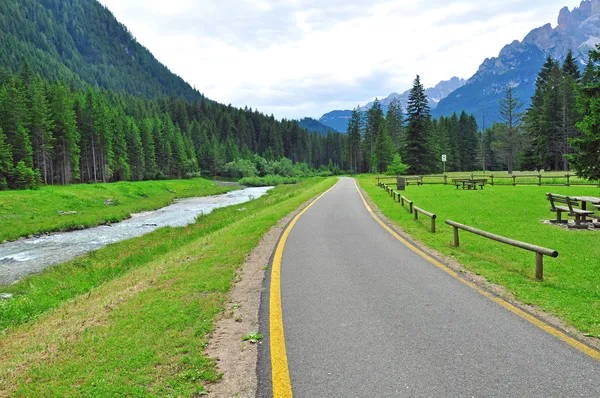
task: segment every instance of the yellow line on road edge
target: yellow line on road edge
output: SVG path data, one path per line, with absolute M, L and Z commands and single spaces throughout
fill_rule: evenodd
M 464 284 L 472 288 L 481 294 L 534 325 L 557 338 L 563 341 L 578 350 L 597 360 L 600 360 L 600 352 L 578 341 L 559 330 L 545 323 L 508 302 L 482 289 L 478 285 L 459 277 L 457 273 L 427 254 L 403 238 L 380 219 L 374 212 L 365 199 L 355 179 L 354 181 L 356 188 L 364 204 L 368 211 L 375 220 L 394 237 L 414 252 L 445 272 L 454 277 Z
M 281 265 L 284 248 L 288 237 L 292 229 L 301 216 L 322 197 L 334 188 L 337 184 L 335 185 L 319 196 L 297 215 L 293 219 L 289 224 L 283 233 L 277 246 L 273 260 L 272 267 L 270 289 L 269 323 L 270 325 L 270 347 L 273 397 L 278 398 L 292 398 L 292 391 L 285 343 L 281 299 Z

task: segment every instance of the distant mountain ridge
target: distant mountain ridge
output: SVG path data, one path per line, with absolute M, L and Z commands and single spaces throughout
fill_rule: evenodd
M 304 129 L 310 132 L 314 132 L 323 135 L 325 135 L 330 132 L 340 132 L 330 127 L 325 125 L 313 118 L 307 118 L 302 119 L 298 121 L 299 126 Z
M 485 118 L 487 126 L 498 119 L 499 101 L 503 96 L 507 86 L 511 85 L 517 98 L 524 103 L 523 111 L 528 107 L 534 91 L 536 78 L 547 56 L 551 56 L 560 61 L 564 60 L 569 50 L 572 50 L 582 66 L 587 62 L 589 50 L 600 42 L 600 0 L 583 0 L 579 6 L 570 11 L 568 7 L 561 8 L 558 18 L 558 24 L 554 29 L 550 23 L 533 30 L 521 41 L 516 40 L 504 47 L 497 57 L 486 59 L 481 65 L 475 75 L 470 78 L 467 83 L 443 99 L 433 113 L 434 116 L 447 116 L 463 110 L 475 114 L 481 127 Z
M 449 80 L 438 83 L 435 87 L 426 89 L 426 91 L 431 109 L 435 109 L 441 100 L 457 89 L 463 86 L 466 82 L 465 80 L 457 77 L 454 77 Z M 327 113 L 320 118 L 319 122 L 336 130 L 342 132 L 346 132 L 348 121 L 352 115 L 352 110 L 336 110 Z M 384 99 L 380 100 L 384 112 L 387 112 L 389 105 L 394 99 L 398 99 L 405 110 L 406 108 L 410 91 L 409 89 L 401 94 L 393 93 Z M 373 102 L 371 102 L 361 107 L 361 111 L 366 111 L 372 107 Z

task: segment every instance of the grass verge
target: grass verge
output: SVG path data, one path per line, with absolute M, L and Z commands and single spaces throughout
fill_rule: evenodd
M 13 301 L 30 300 L 32 307 L 36 305 L 30 293 L 34 289 L 42 289 L 49 295 L 57 296 L 52 310 L 47 309 L 20 326 L 9 326 L 0 337 L 0 395 L 40 396 L 197 396 L 204 393 L 204 383 L 220 378 L 215 363 L 203 355 L 207 335 L 212 329 L 215 318 L 222 309 L 237 269 L 268 229 L 304 202 L 331 187 L 337 179 L 309 179 L 297 185 L 276 187 L 269 195 L 243 205 L 221 209 L 200 218 L 196 224 L 181 228 L 166 228 L 136 239 L 110 246 L 82 259 L 52 268 L 23 282 L 21 293 Z M 93 275 L 104 274 L 111 277 L 97 280 L 93 288 L 77 290 Z M 71 298 L 61 296 L 62 290 L 71 290 Z
M 382 189 L 376 186 L 376 180 L 371 176 L 359 176 L 358 181 L 385 216 L 397 223 L 409 234 L 429 247 L 457 260 L 468 269 L 486 278 L 491 282 L 505 286 L 521 302 L 535 305 L 558 316 L 586 334 L 600 338 L 600 231 L 582 231 L 568 230 L 540 222 L 554 217 L 549 210 L 549 204 L 544 196 L 546 192 L 568 195 L 600 196 L 599 188 L 589 187 L 539 187 L 533 186 L 499 187 L 486 186 L 485 190 L 471 191 L 456 190 L 454 186 L 433 185 L 409 186 L 403 194 L 417 206 L 434 213 L 438 216 L 437 234 L 429 232 L 429 219 L 425 217 L 417 221 Z M 544 265 L 545 279 L 543 283 L 535 280 L 535 254 L 464 232 L 460 231 L 461 247 L 452 248 L 453 230 L 443 222 L 448 219 L 500 235 L 556 250 L 561 254 L 557 259 L 545 258 Z
M 129 217 L 134 213 L 156 209 L 169 205 L 175 199 L 180 198 L 206 196 L 232 191 L 233 187 L 223 187 L 204 179 L 153 181 L 135 182 L 123 182 L 107 184 L 82 184 L 66 186 L 45 186 L 35 191 L 0 191 L 0 241 L 13 240 L 34 234 L 80 229 L 93 226 L 120 221 Z M 60 215 L 60 212 L 76 212 L 76 214 Z M 112 201 L 112 205 L 104 204 L 107 199 Z

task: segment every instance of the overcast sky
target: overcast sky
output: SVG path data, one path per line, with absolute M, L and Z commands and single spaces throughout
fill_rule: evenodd
M 532 29 L 547 23 L 555 26 L 559 11 L 564 6 L 575 7 L 581 0 L 464 0 L 460 1 L 436 0 L 246 0 L 100 0 L 126 25 L 139 42 L 145 46 L 163 63 L 208 97 L 219 102 L 241 107 L 247 105 L 280 118 L 320 117 L 323 113 L 336 109 L 347 109 L 409 88 L 416 74 L 420 74 L 427 88 L 454 76 L 470 78 L 485 58 L 496 56 L 504 45 L 516 39 L 521 40 Z

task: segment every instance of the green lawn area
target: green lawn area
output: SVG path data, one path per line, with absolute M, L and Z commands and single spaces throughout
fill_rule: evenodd
M 198 396 L 203 393 L 205 383 L 220 378 L 214 361 L 202 354 L 217 315 L 222 311 L 237 270 L 268 229 L 304 202 L 334 185 L 337 178 L 312 178 L 296 185 L 279 186 L 265 196 L 242 205 L 221 209 L 199 218 L 196 224 L 181 228 L 164 228 L 142 237 L 112 245 L 71 262 L 50 268 L 11 287 L 16 296 L 11 300 L 0 301 L 0 314 L 3 326 L 0 332 L 0 396 Z
M 66 186 L 44 186 L 35 191 L 0 191 L 0 241 L 16 239 L 33 234 L 68 230 L 121 221 L 134 213 L 156 209 L 169 205 L 175 199 L 180 198 L 206 196 L 227 192 L 235 188 L 220 186 L 208 180 L 202 179 L 152 181 L 136 182 L 123 182 L 107 184 L 82 184 Z M 59 211 L 67 212 L 76 211 L 75 215 L 58 215 Z M 109 198 L 115 205 L 107 205 L 103 202 Z
M 447 172 L 447 183 L 451 184 L 453 178 L 469 178 L 473 177 L 479 179 L 486 178 L 490 184 L 493 180 L 493 185 L 513 185 L 514 182 L 518 185 L 537 185 L 540 179 L 536 176 L 542 175 L 542 184 L 558 184 L 565 185 L 567 181 L 571 184 L 598 185 L 598 181 L 591 181 L 575 176 L 573 172 L 556 171 L 548 172 L 526 171 L 515 171 L 512 175 L 505 171 L 474 171 L 472 172 Z M 424 183 L 431 183 L 440 184 L 444 182 L 443 174 L 437 174 L 435 175 L 424 175 L 423 178 Z M 396 178 L 394 177 L 385 181 L 391 182 Z M 568 180 L 566 177 L 567 173 L 569 176 Z M 388 178 L 390 176 L 380 176 Z
M 600 189 L 592 187 L 540 187 L 534 186 L 496 187 L 486 186 L 485 190 L 469 191 L 458 190 L 452 185 L 410 185 L 403 194 L 417 206 L 436 214 L 438 218 L 436 235 L 429 232 L 429 218 L 423 216 L 417 221 L 382 189 L 376 186 L 377 181 L 373 175 L 358 176 L 359 183 L 386 216 L 398 224 L 409 234 L 429 247 L 456 259 L 468 269 L 487 278 L 491 282 L 505 286 L 522 302 L 535 305 L 558 316 L 582 331 L 600 338 L 600 231 L 587 231 L 568 230 L 539 222 L 554 217 L 545 196 L 546 192 L 568 195 L 583 195 L 600 197 Z M 500 235 L 556 250 L 560 253 L 557 259 L 545 257 L 544 262 L 544 282 L 535 281 L 535 254 L 462 231 L 460 232 L 461 246 L 457 248 L 452 247 L 453 235 L 452 228 L 443 222 L 448 219 Z

